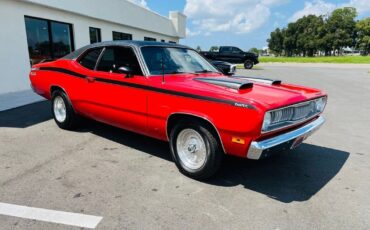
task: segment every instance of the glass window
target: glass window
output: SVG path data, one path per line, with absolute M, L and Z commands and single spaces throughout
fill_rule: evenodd
M 99 28 L 95 28 L 91 27 L 89 28 L 90 40 L 90 44 L 92 44 L 96 43 L 101 42 L 101 30 Z
M 30 58 L 31 65 L 36 64 L 46 59 L 52 59 L 51 54 L 50 45 L 49 30 L 47 21 L 33 18 L 25 18 L 28 47 Z
M 97 70 L 100 71 L 108 72 L 113 73 L 119 73 L 118 70 L 121 67 L 128 67 L 133 70 L 133 74 L 136 75 L 143 75 L 141 71 L 139 63 L 135 54 L 131 48 L 127 47 L 110 47 L 106 48 L 98 65 Z
M 156 39 L 154 38 L 148 37 L 144 37 L 144 41 L 156 41 Z
M 53 45 L 52 43 L 53 51 L 53 58 L 59 58 L 64 56 L 73 51 L 72 49 L 71 30 L 70 25 L 68 24 L 56 22 L 51 22 L 52 39 Z
M 162 38 L 161 42 L 165 42 L 164 38 L 163 40 Z
M 94 49 L 90 51 L 89 51 L 85 54 L 82 57 L 79 61 L 80 64 L 86 68 L 91 69 L 89 70 L 94 70 L 96 65 L 96 63 L 98 59 L 102 49 L 100 48 L 96 49 Z
M 145 61 L 149 70 L 151 75 L 172 74 L 185 73 L 220 72 L 194 50 L 183 48 L 161 47 L 144 47 L 141 49 Z
M 240 49 L 236 47 L 232 47 L 232 51 L 235 53 L 239 53 L 243 51 L 241 50 Z
M 169 41 L 169 43 L 175 44 L 177 43 L 173 41 Z
M 222 48 L 222 52 L 228 52 L 226 53 L 232 52 L 233 48 L 231 47 L 222 47 L 221 50 Z
M 29 53 L 31 66 L 42 61 L 53 60 L 64 56 L 74 50 L 73 41 L 73 36 L 72 27 L 70 24 L 52 21 L 50 20 L 35 18 L 26 16 L 25 19 L 26 31 Z
M 132 40 L 132 34 L 130 34 L 118 32 L 113 31 L 113 38 L 114 42 L 116 40 Z

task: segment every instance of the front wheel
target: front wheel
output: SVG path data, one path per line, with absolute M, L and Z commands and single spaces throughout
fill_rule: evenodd
M 171 153 L 172 151 L 173 158 L 180 172 L 189 177 L 200 180 L 208 178 L 215 174 L 218 170 L 221 164 L 222 160 L 224 154 L 217 138 L 209 128 L 199 123 L 190 122 L 186 124 L 188 122 L 182 122 L 174 126 L 171 132 L 170 139 Z
M 247 69 L 252 69 L 254 64 L 253 61 L 249 60 L 246 60 L 244 63 L 244 68 Z
M 52 93 L 52 113 L 55 121 L 60 128 L 69 130 L 73 129 L 77 126 L 78 118 L 73 109 L 71 104 L 68 99 L 67 95 L 62 91 L 58 90 L 57 90 Z

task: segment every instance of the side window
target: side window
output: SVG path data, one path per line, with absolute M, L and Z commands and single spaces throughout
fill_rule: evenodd
M 94 70 L 97 61 L 102 50 L 101 48 L 97 48 L 99 49 L 94 49 L 90 51 L 89 51 L 85 54 L 79 59 L 79 63 L 86 68 L 92 70 Z
M 121 67 L 128 67 L 132 69 L 134 75 L 143 75 L 138 61 L 136 56 L 132 49 L 128 47 L 107 47 L 105 50 L 99 63 L 97 69 L 99 71 L 114 73 L 118 73 L 118 69 Z
M 222 47 L 220 51 L 221 52 L 225 53 L 229 53 L 232 52 L 232 48 L 230 47 Z
M 240 53 L 241 51 L 239 48 L 235 47 L 233 47 L 232 50 L 234 53 Z

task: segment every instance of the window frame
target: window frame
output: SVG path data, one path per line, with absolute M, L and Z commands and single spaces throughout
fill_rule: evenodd
M 102 40 L 101 33 L 101 29 L 96 27 L 89 27 L 89 34 L 90 40 L 90 44 L 100 43 Z M 93 29 L 97 31 L 98 32 L 97 35 L 98 35 L 97 42 L 93 43 L 91 41 L 91 29 Z
M 100 54 L 94 69 L 94 71 L 102 73 L 119 74 L 119 73 L 112 72 L 112 73 L 105 71 L 101 71 L 97 70 L 97 69 L 104 54 L 107 49 L 112 48 L 127 48 L 131 49 L 132 52 L 135 56 L 142 75 L 137 75 L 137 74 L 134 76 L 141 76 L 146 78 L 145 72 L 144 72 L 141 63 L 140 65 L 140 60 L 136 52 L 135 51 L 134 47 L 128 46 L 115 45 L 111 45 L 109 46 L 99 47 L 95 47 L 88 50 L 91 50 L 99 48 L 103 48 Z M 80 57 L 84 55 L 83 53 Z
M 39 20 L 46 21 L 48 30 L 49 44 L 50 57 L 52 60 L 56 60 L 57 59 L 55 56 L 54 51 L 53 38 L 52 27 L 51 25 L 54 21 L 54 23 L 58 23 L 67 25 L 69 27 L 71 46 L 71 52 L 73 52 L 75 51 L 75 47 L 74 34 L 73 24 L 65 22 L 54 20 L 43 18 L 26 15 L 24 15 L 25 28 L 26 26 L 27 28 L 26 22 L 26 18 Z M 27 35 L 26 34 L 26 39 L 28 39 Z M 31 58 L 31 56 L 28 57 Z
M 232 52 L 235 53 L 239 53 L 243 52 L 240 48 L 236 47 L 232 47 Z
M 87 70 L 94 71 L 96 71 L 98 64 L 99 63 L 103 53 L 105 51 L 105 47 L 93 47 L 91 48 L 90 48 L 84 51 L 76 60 L 76 61 L 78 64 L 79 65 Z M 101 50 L 98 57 L 94 67 L 94 69 L 90 69 L 84 66 L 80 63 L 81 59 L 82 59 L 88 54 L 89 54 L 91 51 L 99 49 Z

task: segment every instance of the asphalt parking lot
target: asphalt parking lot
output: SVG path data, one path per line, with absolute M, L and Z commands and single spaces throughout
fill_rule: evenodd
M 91 121 L 85 122 L 79 130 L 72 132 L 60 130 L 51 118 L 49 102 L 41 102 L 6 111 L 0 112 L 0 203 L 11 204 L 102 217 L 95 229 L 310 229 L 370 229 L 370 73 L 370 67 L 352 65 L 345 67 L 338 65 L 274 65 L 260 65 L 252 71 L 239 70 L 238 74 L 273 78 L 323 89 L 329 94 L 329 101 L 324 115 L 328 121 L 318 132 L 297 149 L 260 162 L 233 158 L 227 158 L 220 173 L 214 178 L 206 182 L 194 181 L 180 174 L 172 162 L 167 144 L 162 142 Z M 0 215 L 0 229 L 80 229 L 73 226 Z

